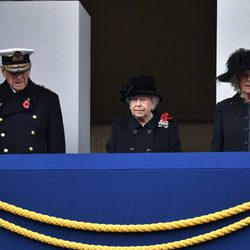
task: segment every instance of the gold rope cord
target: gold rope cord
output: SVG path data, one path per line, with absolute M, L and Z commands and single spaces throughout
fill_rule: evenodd
M 74 229 L 91 231 L 102 232 L 124 233 L 141 232 L 150 232 L 167 230 L 171 230 L 190 227 L 216 221 L 236 215 L 250 210 L 250 201 L 237 206 L 217 212 L 202 216 L 189 219 L 175 221 L 169 222 L 164 222 L 148 224 L 132 224 L 128 225 L 114 224 L 104 224 L 85 222 L 71 220 L 59 218 L 38 213 L 24 209 L 9 204 L 5 202 L 0 201 L 0 209 L 23 217 L 37 221 L 57 226 L 65 227 Z
M 222 228 L 205 234 L 193 237 L 178 241 L 171 242 L 163 244 L 152 245 L 148 246 L 111 246 L 93 245 L 74 242 L 59 239 L 42 234 L 26 229 L 4 220 L 0 219 L 0 226 L 10 231 L 40 242 L 55 246 L 64 248 L 69 249 L 97 250 L 163 250 L 178 249 L 195 245 L 221 237 L 241 229 L 245 227 L 250 225 L 250 217 L 241 220 L 228 226 Z

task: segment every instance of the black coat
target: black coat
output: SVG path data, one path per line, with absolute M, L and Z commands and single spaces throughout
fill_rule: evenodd
M 14 93 L 6 81 L 0 85 L 0 153 L 65 153 L 65 141 L 63 124 L 61 111 L 58 95 L 47 89 L 35 84 L 29 79 L 27 87 L 20 92 Z M 23 105 L 28 100 L 28 106 Z
M 126 117 L 121 118 L 114 121 L 112 127 L 110 136 L 106 146 L 107 152 L 112 153 L 140 152 L 172 152 L 181 151 L 181 147 L 179 138 L 179 134 L 177 126 L 174 120 L 169 120 L 169 125 L 167 128 L 163 127 L 157 127 L 161 117 L 157 114 L 153 115 L 155 116 L 143 127 L 131 114 Z
M 217 104 L 216 109 L 214 127 L 212 143 L 211 150 L 214 151 L 249 151 L 249 112 L 250 108 L 249 104 L 245 103 L 244 99 L 241 98 L 239 94 L 237 94 L 231 98 L 222 101 Z

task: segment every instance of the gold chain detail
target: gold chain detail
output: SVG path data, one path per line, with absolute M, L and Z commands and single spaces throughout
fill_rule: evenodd
M 59 239 L 35 232 L 21 227 L 1 219 L 0 220 L 0 226 L 10 231 L 14 232 L 18 234 L 40 242 L 55 246 L 68 249 L 96 250 L 167 250 L 178 249 L 195 245 L 221 237 L 241 229 L 245 227 L 250 225 L 250 217 L 241 220 L 228 226 L 222 228 L 205 234 L 182 240 L 178 241 L 170 242 L 165 244 L 161 244 L 146 246 L 124 246 L 126 247 L 118 246 L 109 246 L 93 245 L 74 242 Z
M 91 231 L 102 232 L 124 233 L 141 232 L 149 232 L 169 230 L 173 230 L 177 229 L 190 227 L 212 222 L 233 216 L 250 210 L 250 201 L 237 206 L 224 210 L 206 215 L 201 216 L 188 219 L 169 222 L 164 222 L 148 224 L 132 224 L 128 225 L 114 224 L 103 224 L 77 221 L 59 218 L 38 213 L 17 207 L 9 204 L 5 202 L 0 201 L 0 209 L 23 217 L 37 221 L 57 226 L 65 227 L 74 229 Z
M 126 225 L 104 224 L 80 222 L 63 219 L 41 214 L 14 206 L 4 202 L 0 201 L 0 209 L 30 219 L 49 224 L 76 229 L 96 231 L 101 232 L 149 232 L 167 230 L 179 229 L 211 222 L 225 218 L 250 210 L 250 201 L 237 206 L 224 210 L 218 212 L 189 219 L 170 222 L 148 224 Z M 178 249 L 206 242 L 226 235 L 241 229 L 250 225 L 250 217 L 246 217 L 246 218 L 227 226 L 205 234 L 177 241 L 161 244 L 146 246 L 105 246 L 85 244 L 81 243 L 68 241 L 48 236 L 26 229 L 4 220 L 0 218 L 0 227 L 4 228 L 10 231 L 37 241 L 59 247 L 70 249 L 99 250 L 163 250 Z

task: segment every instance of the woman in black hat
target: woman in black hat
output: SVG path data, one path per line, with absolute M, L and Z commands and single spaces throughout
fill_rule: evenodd
M 153 76 L 144 75 L 136 77 L 130 79 L 127 83 L 123 85 L 120 92 L 121 96 L 121 100 L 129 105 L 130 113 L 128 116 L 115 120 L 113 123 L 110 136 L 106 146 L 107 152 L 112 153 L 141 152 L 174 152 L 181 151 L 178 128 L 172 116 L 171 118 L 167 112 L 161 115 L 156 113 L 155 109 L 158 103 L 161 99 L 161 96 L 156 92 L 155 79 Z
M 211 151 L 250 151 L 250 135 L 249 131 L 250 127 L 250 50 L 248 50 L 241 48 L 232 53 L 229 58 L 226 65 L 227 67 L 227 72 L 218 76 L 217 78 L 219 82 L 229 82 L 238 93 L 232 97 L 222 101 L 217 104 L 216 109 L 214 127 Z

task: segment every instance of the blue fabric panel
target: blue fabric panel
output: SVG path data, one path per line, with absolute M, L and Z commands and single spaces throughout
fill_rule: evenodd
M 108 154 L 37 154 L 32 156 L 28 154 L 20 155 L 2 155 L 1 158 L 0 170 L 9 169 L 21 170 L 26 169 L 158 169 L 173 168 L 173 169 L 186 168 L 250 168 L 250 154 L 247 152 L 230 153 L 232 152 L 213 152 L 209 153 L 140 153 Z
M 250 193 L 250 176 L 249 153 L 176 153 L 174 154 L 114 154 L 52 155 L 25 155 L 1 156 L 0 177 L 0 200 L 31 210 L 58 217 L 91 222 L 130 224 L 172 221 L 198 216 L 218 211 L 249 201 Z M 186 229 L 152 233 L 122 234 L 98 233 L 73 230 L 56 227 L 32 221 L 0 211 L 0 217 L 32 230 L 63 239 L 92 244 L 117 245 L 149 245 L 170 242 L 205 233 L 222 227 L 246 217 L 250 216 L 249 212 L 221 221 Z M 248 249 L 249 243 L 250 227 L 216 240 L 189 248 L 207 250 L 213 249 L 242 250 Z M 17 235 L 0 228 L 0 249 L 22 250 L 59 249 Z

